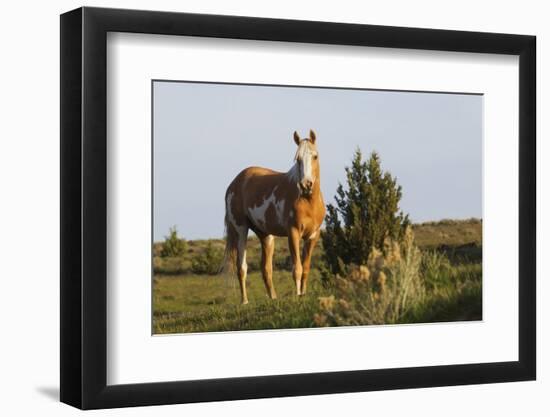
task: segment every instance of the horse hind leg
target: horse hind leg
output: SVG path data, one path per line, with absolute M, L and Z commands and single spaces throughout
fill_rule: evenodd
M 268 295 L 272 300 L 277 298 L 272 279 L 272 262 L 274 250 L 274 237 L 271 235 L 267 235 L 261 239 L 262 249 L 261 263 L 262 269 L 262 274 L 264 282 Z
M 237 248 L 236 265 L 237 273 L 239 281 L 241 293 L 241 302 L 243 305 L 248 304 L 247 292 L 246 287 L 247 270 L 246 253 L 246 247 L 248 230 L 244 226 L 237 231 L 238 234 L 237 239 Z
M 246 287 L 247 268 L 246 255 L 246 247 L 248 232 L 248 228 L 245 224 L 242 214 L 238 211 L 239 201 L 235 196 L 234 188 L 232 182 L 226 193 L 226 200 L 225 198 L 226 207 L 225 222 L 227 234 L 227 245 L 231 254 L 230 259 L 234 260 L 240 287 L 242 304 L 247 304 L 248 302 Z

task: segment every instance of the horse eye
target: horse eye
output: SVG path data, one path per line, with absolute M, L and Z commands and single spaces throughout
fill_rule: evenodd
M 316 160 L 318 159 L 318 155 L 314 155 L 313 159 Z

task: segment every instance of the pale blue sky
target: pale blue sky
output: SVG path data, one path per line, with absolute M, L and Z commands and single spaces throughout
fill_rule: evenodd
M 227 186 L 242 169 L 254 165 L 286 172 L 291 166 L 296 147 L 292 138 L 294 129 L 305 137 L 310 128 L 316 130 L 321 164 L 321 184 L 326 203 L 332 203 L 337 185 L 345 179 L 344 167 L 349 165 L 355 149 L 359 147 L 366 157 L 374 149 L 380 154 L 384 170 L 389 170 L 403 188 L 401 207 L 416 222 L 446 218 L 482 217 L 482 96 L 477 95 L 259 86 L 154 81 L 154 215 L 154 241 L 161 240 L 168 232 L 169 226 L 176 225 L 180 234 L 188 239 L 223 237 L 224 196 Z

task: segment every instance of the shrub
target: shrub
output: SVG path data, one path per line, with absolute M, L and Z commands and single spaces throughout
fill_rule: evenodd
M 423 281 L 420 274 L 421 260 L 421 253 L 415 244 L 412 229 L 407 227 L 401 243 L 386 239 L 384 252 L 375 248 L 372 249 L 364 265 L 350 265 L 347 269 L 347 275 L 343 277 L 339 275 L 336 276 L 333 295 L 319 298 L 319 310 L 314 316 L 314 321 L 317 326 L 335 326 L 398 323 L 412 307 L 423 300 L 425 293 Z
M 193 273 L 198 274 L 208 274 L 212 275 L 218 273 L 221 268 L 223 257 L 223 252 L 215 249 L 211 242 L 209 241 L 206 246 L 205 250 L 201 253 L 197 255 L 192 259 L 191 266 Z
M 153 257 L 153 271 L 155 274 L 172 275 L 176 275 L 185 273 L 189 271 L 189 262 L 187 262 L 183 256 L 181 257 Z
M 169 235 L 165 237 L 165 241 L 163 242 L 161 251 L 160 252 L 161 257 L 178 257 L 184 254 L 187 245 L 185 240 L 178 237 L 177 228 L 178 227 L 174 226 L 169 229 Z
M 346 190 L 340 183 L 335 197 L 336 205 L 327 205 L 326 227 L 322 234 L 322 241 L 324 249 L 324 261 L 330 273 L 335 274 L 343 274 L 347 264 L 365 265 L 374 248 L 383 248 L 386 238 L 397 241 L 402 238 L 405 229 L 410 223 L 408 217 L 401 212 L 398 205 L 402 195 L 401 188 L 389 172 L 382 172 L 379 155 L 373 151 L 368 161 L 364 162 L 359 148 L 355 153 L 351 167 L 346 167 L 347 185 Z

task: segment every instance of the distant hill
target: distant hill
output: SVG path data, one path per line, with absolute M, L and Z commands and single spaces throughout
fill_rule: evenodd
M 436 248 L 440 246 L 452 246 L 473 245 L 481 246 L 482 240 L 482 219 L 471 218 L 464 220 L 456 220 L 446 219 L 435 222 L 426 222 L 413 225 L 413 229 L 415 234 L 415 239 L 419 247 L 425 249 Z
M 445 219 L 440 221 L 428 222 L 413 225 L 416 243 L 421 249 L 438 250 L 446 253 L 451 259 L 457 256 L 471 258 L 476 261 L 481 260 L 482 226 L 482 220 L 473 218 L 472 219 L 460 220 Z M 154 273 L 159 274 L 184 274 L 192 272 L 192 262 L 193 258 L 203 253 L 210 242 L 214 250 L 223 253 L 225 243 L 223 239 L 211 239 L 207 240 L 187 240 L 187 249 L 183 256 L 176 258 L 161 258 L 162 242 L 155 242 L 153 246 L 153 255 Z M 287 238 L 278 237 L 275 244 L 274 269 L 285 269 L 290 270 L 291 266 L 289 256 Z M 247 258 L 249 266 L 249 271 L 259 270 L 260 248 L 260 243 L 254 234 L 250 233 L 247 248 Z M 322 245 L 320 240 L 314 254 L 312 262 L 313 267 L 319 264 L 322 251 Z

